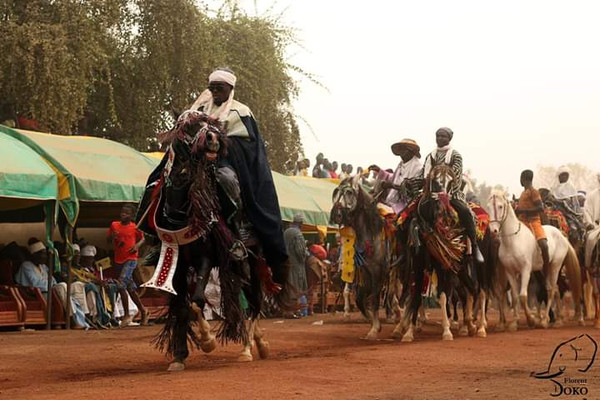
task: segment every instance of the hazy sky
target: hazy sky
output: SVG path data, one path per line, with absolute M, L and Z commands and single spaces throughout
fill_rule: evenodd
M 305 48 L 293 50 L 291 62 L 319 76 L 329 92 L 302 80 L 302 91 L 295 107 L 297 113 L 311 124 L 315 133 L 302 125 L 302 137 L 306 156 L 312 160 L 320 150 L 330 159 L 365 166 L 375 162 L 382 167 L 395 167 L 399 160 L 390 151 L 390 144 L 405 137 L 418 140 L 424 154 L 433 148 L 436 128 L 447 126 L 455 131 L 454 147 L 462 153 L 466 168 L 471 169 L 475 178 L 517 190 L 520 170 L 541 165 L 559 165 L 570 162 L 580 162 L 600 172 L 600 23 L 600 2 L 596 1 L 420 1 L 278 0 L 274 9 L 285 9 L 285 22 L 296 28 Z M 259 13 L 274 2 L 258 0 Z M 254 0 L 241 1 L 253 11 Z

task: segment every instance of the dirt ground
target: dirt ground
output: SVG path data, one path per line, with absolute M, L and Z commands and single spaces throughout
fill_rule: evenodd
M 165 373 L 169 361 L 151 347 L 150 340 L 159 330 L 161 326 L 128 328 L 108 331 L 32 331 L 0 333 L 0 399 L 99 399 L 106 398 L 129 399 L 332 399 L 549 399 L 554 391 L 553 382 L 534 379 L 529 374 L 546 370 L 556 345 L 586 332 L 600 343 L 600 331 L 589 326 L 579 327 L 572 322 L 559 329 L 537 330 L 522 329 L 515 333 L 490 333 L 486 339 L 455 336 L 453 342 L 442 342 L 438 314 L 432 311 L 431 321 L 411 344 L 389 340 L 393 325 L 385 324 L 379 341 L 373 342 L 361 339 L 369 329 L 355 313 L 350 322 L 342 322 L 340 315 L 318 315 L 300 320 L 265 320 L 260 323 L 271 344 L 271 359 L 244 363 L 236 362 L 239 347 L 234 345 L 218 349 L 208 356 L 195 351 L 188 361 L 186 372 Z M 600 360 L 585 375 L 587 396 L 563 396 L 575 399 L 600 399 Z

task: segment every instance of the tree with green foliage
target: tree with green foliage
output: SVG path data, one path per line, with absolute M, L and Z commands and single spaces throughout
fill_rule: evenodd
M 277 18 L 268 16 L 250 17 L 232 4 L 214 12 L 192 0 L 57 0 L 8 1 L 0 2 L 1 34 L 0 86 L 3 97 L 0 101 L 0 121 L 23 116 L 39 121 L 44 130 L 66 134 L 85 134 L 110 138 L 128 144 L 142 151 L 157 150 L 156 135 L 173 124 L 173 110 L 183 111 L 206 88 L 208 75 L 218 66 L 228 66 L 234 70 L 238 78 L 236 98 L 250 107 L 254 113 L 266 145 L 272 168 L 280 172 L 289 172 L 302 151 L 299 130 L 291 104 L 299 91 L 291 72 L 300 70 L 287 64 L 285 52 L 295 41 L 292 30 L 282 25 Z

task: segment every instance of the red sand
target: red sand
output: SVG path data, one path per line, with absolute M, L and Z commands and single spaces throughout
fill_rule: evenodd
M 62 331 L 10 332 L 0 333 L 0 398 L 5 399 L 192 399 L 460 399 L 549 399 L 554 387 L 552 383 L 531 378 L 529 373 L 545 370 L 557 344 L 586 332 L 600 342 L 600 332 L 589 326 L 581 328 L 572 323 L 560 329 L 538 330 L 523 329 L 515 333 L 490 333 L 487 339 L 455 337 L 454 342 L 442 342 L 440 322 L 429 324 L 412 345 L 389 340 L 393 325 L 384 325 L 380 341 L 370 342 L 359 338 L 369 330 L 358 315 L 353 314 L 353 322 L 343 323 L 340 316 L 329 315 L 298 320 L 286 320 L 281 324 L 272 319 L 261 322 L 271 346 L 271 359 L 242 364 L 235 361 L 240 347 L 231 345 L 207 355 L 195 351 L 188 361 L 186 372 L 166 373 L 168 360 L 152 348 L 148 342 L 161 326 L 105 331 Z M 565 398 L 600 399 L 600 361 L 586 374 L 588 396 L 565 396 Z M 323 325 L 311 325 L 317 320 L 325 320 Z

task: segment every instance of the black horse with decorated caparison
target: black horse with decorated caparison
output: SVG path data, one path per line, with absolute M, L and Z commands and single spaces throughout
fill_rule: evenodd
M 157 347 L 172 357 L 169 371 L 183 370 L 189 353 L 188 343 L 209 353 L 216 348 L 216 341 L 242 343 L 244 347 L 239 361 L 252 361 L 252 341 L 256 343 L 261 359 L 268 356 L 268 345 L 257 325 L 264 296 L 279 293 L 277 299 L 284 299 L 282 286 L 273 282 L 271 270 L 267 265 L 254 226 L 248 221 L 237 176 L 230 166 L 223 167 L 222 161 L 226 158 L 230 143 L 219 122 L 198 111 L 188 110 L 179 116 L 174 128 L 162 135 L 161 142 L 168 147 L 165 156 L 150 177 L 138 211 L 138 225 L 148 235 L 159 239 L 154 252 L 157 267 L 153 276 L 144 286 L 171 293 L 168 317 L 164 327 L 154 341 Z M 210 304 L 220 315 L 221 323 L 215 338 L 202 312 L 207 302 L 204 292 L 211 270 L 216 267 L 218 271 L 221 294 L 220 304 Z

